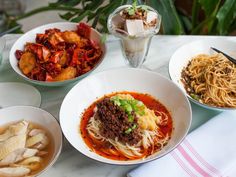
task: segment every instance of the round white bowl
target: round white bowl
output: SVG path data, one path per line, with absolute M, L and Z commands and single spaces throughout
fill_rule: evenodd
M 102 72 L 92 75 L 84 79 L 75 85 L 66 96 L 62 104 L 60 111 L 60 123 L 64 134 L 67 139 L 72 145 L 74 147 L 83 154 L 95 160 L 102 162 L 111 164 L 126 165 L 144 163 L 161 157 L 173 150 L 183 139 L 186 135 L 191 124 L 192 116 L 191 108 L 188 100 L 184 93 L 172 82 L 166 78 L 156 73 L 145 70 L 137 69 L 116 69 Z M 159 152 L 153 154 L 145 159 L 126 161 L 119 161 L 105 158 L 91 151 L 84 142 L 81 136 L 79 129 L 81 120 L 81 116 L 86 108 L 99 98 L 107 94 L 120 91 L 131 91 L 150 94 L 157 99 L 170 111 L 173 121 L 173 127 L 174 127 L 171 138 L 167 145 Z
M 210 47 L 214 47 L 226 53 L 235 58 L 236 58 L 236 50 L 235 52 L 236 47 L 236 43 L 232 41 L 228 40 L 223 40 L 220 38 L 216 39 L 212 39 L 200 40 L 189 43 L 184 45 L 175 51 L 175 52 L 172 56 L 169 62 L 169 74 L 173 82 L 177 84 L 183 91 L 188 97 L 191 101 L 199 105 L 208 109 L 223 111 L 226 110 L 235 110 L 235 108 L 225 108 L 212 106 L 205 104 L 201 103 L 198 101 L 192 98 L 186 91 L 182 82 L 181 81 L 181 73 L 184 67 L 186 67 L 189 62 L 191 58 L 199 54 L 212 54 L 215 52 Z
M 51 167 L 55 162 L 59 156 L 61 152 L 62 146 L 62 134 L 61 129 L 58 122 L 57 121 L 52 115 L 42 109 L 30 106 L 11 106 L 13 107 L 9 107 L 1 109 L 0 110 L 0 118 L 1 116 L 0 122 L 0 126 L 3 126 L 10 123 L 20 121 L 24 119 L 24 120 L 32 122 L 42 126 L 43 127 L 49 131 L 52 136 L 54 143 L 54 153 L 49 163 L 46 168 L 45 168 L 40 172 L 35 176 L 37 176 L 41 174 Z
M 29 31 L 23 35 L 15 42 L 10 51 L 9 59 L 10 61 L 11 66 L 15 72 L 26 80 L 34 84 L 40 85 L 43 86 L 60 86 L 75 82 L 85 77 L 89 74 L 95 69 L 97 68 L 102 61 L 103 60 L 106 53 L 106 46 L 105 44 L 101 42 L 101 34 L 96 30 L 92 28 L 90 38 L 94 41 L 99 44 L 103 53 L 100 59 L 93 69 L 86 73 L 82 75 L 72 79 L 68 80 L 51 82 L 41 81 L 31 79 L 24 75 L 21 71 L 18 66 L 18 61 L 15 56 L 15 51 L 18 50 L 23 50 L 26 43 L 29 42 L 35 42 L 36 34 L 45 32 L 45 30 L 52 28 L 57 28 L 63 31 L 68 30 L 76 30 L 77 28 L 78 23 L 66 22 L 59 22 L 57 23 L 52 23 L 37 27 Z

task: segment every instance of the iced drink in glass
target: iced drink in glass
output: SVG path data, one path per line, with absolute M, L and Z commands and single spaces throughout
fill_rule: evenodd
M 108 29 L 110 33 L 121 39 L 121 46 L 122 52 L 125 58 L 127 63 L 132 67 L 140 67 L 146 59 L 152 37 L 159 31 L 161 22 L 161 17 L 157 11 L 150 7 L 145 5 L 137 6 L 125 5 L 118 8 L 109 16 L 108 21 Z

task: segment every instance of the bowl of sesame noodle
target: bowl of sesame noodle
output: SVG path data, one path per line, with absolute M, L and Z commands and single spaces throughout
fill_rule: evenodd
M 190 100 L 197 104 L 206 108 L 217 110 L 234 110 L 236 107 L 236 65 L 225 57 L 223 54 L 218 53 L 212 50 L 211 47 L 214 47 L 235 58 L 236 54 L 235 50 L 236 48 L 236 43 L 232 41 L 228 40 L 223 40 L 219 38 L 217 39 L 195 41 L 187 44 L 179 48 L 172 56 L 169 63 L 169 73 L 171 78 L 187 95 Z

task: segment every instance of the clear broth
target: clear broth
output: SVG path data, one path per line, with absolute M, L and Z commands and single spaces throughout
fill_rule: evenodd
M 42 156 L 42 162 L 40 164 L 40 168 L 34 171 L 32 171 L 28 174 L 25 176 L 34 176 L 41 172 L 43 169 L 47 167 L 51 160 L 53 156 L 54 152 L 54 147 L 55 147 L 53 139 L 51 133 L 45 128 L 41 125 L 28 121 L 29 125 L 30 129 L 41 129 L 45 131 L 47 136 L 49 140 L 49 144 L 46 146 L 47 147 L 41 150 L 44 151 L 49 152 L 46 155 Z M 10 125 L 13 125 L 22 121 L 16 121 L 18 122 L 13 122 L 6 124 L 2 126 L 0 126 L 0 134 L 2 134 L 7 130 Z M 10 165 L 6 166 L 4 167 L 10 167 L 8 166 Z M 6 177 L 4 176 L 0 176 L 1 177 Z M 18 161 L 17 163 L 19 163 Z M 1 166 L 0 168 L 2 168 Z

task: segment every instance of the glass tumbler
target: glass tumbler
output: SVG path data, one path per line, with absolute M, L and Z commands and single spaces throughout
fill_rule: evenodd
M 145 8 L 149 11 L 156 13 L 157 19 L 155 26 L 141 33 L 139 33 L 135 35 L 129 35 L 128 32 L 123 29 L 119 29 L 117 24 L 114 23 L 114 17 L 115 19 L 122 10 L 133 7 L 130 5 L 124 5 L 119 7 L 113 12 L 113 13 L 109 15 L 107 25 L 109 32 L 120 39 L 121 47 L 122 52 L 126 62 L 129 66 L 136 68 L 141 66 L 146 59 L 150 45 L 152 37 L 157 33 L 159 32 L 161 21 L 161 16 L 156 10 L 149 6 L 145 6 Z

